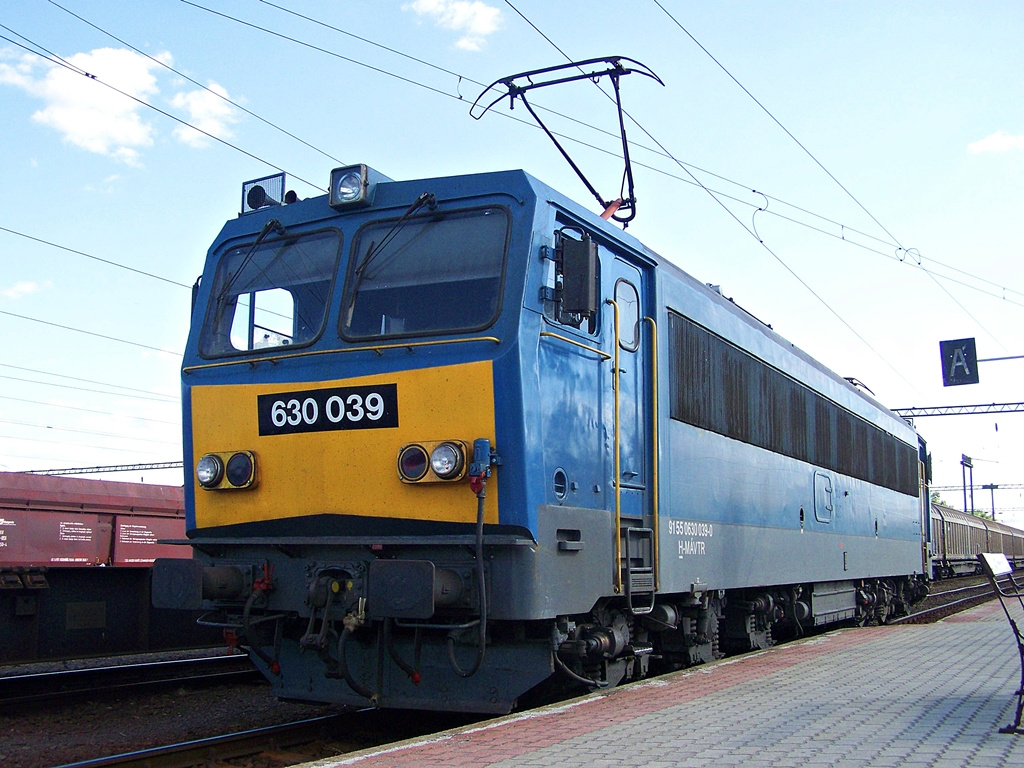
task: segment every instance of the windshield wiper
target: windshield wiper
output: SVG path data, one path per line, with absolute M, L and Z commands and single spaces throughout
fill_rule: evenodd
M 368 249 L 354 270 L 354 279 L 348 303 L 350 316 L 361 284 L 366 275 L 366 271 L 371 264 L 387 247 L 401 231 L 404 227 L 408 218 L 422 207 L 427 206 L 431 210 L 435 210 L 437 206 L 436 198 L 432 193 L 424 192 L 412 203 L 379 242 L 371 241 Z
M 217 303 L 221 304 L 228 295 L 232 287 L 253 257 L 260 244 L 272 231 L 282 237 L 285 233 L 285 227 L 276 219 L 270 219 L 266 223 L 247 253 L 243 258 L 236 272 L 227 279 L 224 286 L 217 296 Z

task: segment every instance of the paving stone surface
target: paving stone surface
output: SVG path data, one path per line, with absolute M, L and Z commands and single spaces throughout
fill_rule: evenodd
M 591 768 L 694 768 L 736 766 L 759 768 L 998 768 L 1024 765 L 1024 735 L 1000 734 L 997 729 L 1012 721 L 1020 675 L 1019 655 L 1009 627 L 997 604 L 989 604 L 936 624 L 840 630 L 816 638 L 588 696 L 568 702 L 388 747 L 310 764 L 318 768 L 552 768 L 569 765 Z

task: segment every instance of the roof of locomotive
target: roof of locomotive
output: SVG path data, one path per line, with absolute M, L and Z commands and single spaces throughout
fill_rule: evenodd
M 766 342 L 766 348 L 781 350 L 821 376 L 823 385 L 827 380 L 825 395 L 838 400 L 874 421 L 906 442 L 916 446 L 917 438 L 914 428 L 871 396 L 789 341 L 735 302 L 694 277 L 672 261 L 649 248 L 614 222 L 608 221 L 523 170 L 519 169 L 420 179 L 380 181 L 376 183 L 371 206 L 360 211 L 385 209 L 400 210 L 406 207 L 422 193 L 444 188 L 437 196 L 440 201 L 470 199 L 509 195 L 523 203 L 528 195 L 555 205 L 587 224 L 593 231 L 632 251 L 635 256 L 655 266 L 664 280 L 674 280 L 733 318 L 733 322 L 743 326 L 748 339 L 760 337 Z M 228 239 L 251 236 L 272 219 L 277 219 L 286 227 L 316 220 L 332 218 L 339 213 L 329 206 L 328 195 L 321 195 L 290 204 L 259 209 L 227 222 L 212 248 Z M 742 347 L 755 354 L 747 343 Z
M 783 350 L 823 375 L 848 396 L 853 396 L 869 406 L 873 412 L 881 412 L 889 422 L 886 429 L 912 445 L 917 443 L 916 430 L 901 417 L 891 411 L 876 399 L 838 374 L 778 333 L 772 327 L 749 312 L 731 298 L 727 298 L 711 285 L 695 278 L 674 262 L 654 251 L 630 234 L 595 213 L 580 206 L 538 180 L 526 174 L 535 188 L 543 190 L 552 201 L 568 209 L 619 242 L 627 244 L 657 267 L 660 272 L 686 285 L 688 289 L 701 295 L 703 299 L 717 306 L 719 310 L 731 315 L 749 330 L 766 338 L 774 348 Z

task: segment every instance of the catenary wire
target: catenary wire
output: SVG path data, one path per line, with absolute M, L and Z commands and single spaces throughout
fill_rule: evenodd
M 680 167 L 690 175 L 694 182 L 700 186 L 712 196 L 732 217 L 745 229 L 756 239 L 758 239 L 759 243 L 786 269 L 791 273 L 795 279 L 796 279 L 810 292 L 832 313 L 856 336 L 877 355 L 879 353 L 858 333 L 840 316 L 838 314 L 826 301 L 815 292 L 811 288 L 808 284 L 793 271 L 773 250 L 763 243 L 756 233 L 753 232 L 735 216 L 735 214 L 717 198 L 713 192 L 704 185 L 697 179 L 693 175 L 687 168 L 671 155 L 666 148 L 662 145 L 641 125 L 634 120 L 632 121 L 637 124 L 640 129 L 660 147 L 665 154 L 667 156 L 674 160 Z M 49 59 L 47 60 L 53 61 L 64 66 L 70 70 L 91 78 L 92 79 L 96 79 L 94 76 L 67 62 L 57 57 L 53 53 L 42 47 L 25 37 L 19 34 L 19 36 L 36 46 L 43 50 L 47 53 L 54 58 Z M 206 10 L 217 15 L 224 16 L 224 17 L 255 28 L 268 33 L 273 34 L 278 34 L 264 28 L 253 25 L 248 23 L 223 14 L 218 13 L 214 11 L 210 11 L 194 3 L 188 2 L 188 0 L 181 0 L 187 4 L 192 5 L 203 10 Z M 114 87 L 100 81 L 103 84 L 124 95 L 134 100 L 143 105 L 150 106 L 143 101 Z M 945 291 L 966 313 L 970 315 L 960 302 L 956 301 L 956 300 L 944 287 L 939 284 L 937 279 L 933 276 L 932 276 L 941 289 Z M 308 45 L 310 44 L 303 43 L 294 38 L 291 38 L 286 36 L 278 35 L 290 41 L 300 44 L 304 45 Z M 325 49 L 314 46 L 308 46 L 328 54 L 338 56 L 338 55 Z M 42 55 L 37 52 L 27 48 L 19 44 L 14 41 L 10 41 L 9 38 L 4 38 L 17 45 L 37 55 Z M 349 57 L 338 57 L 348 61 L 359 64 L 363 66 L 369 66 L 348 58 Z M 428 86 L 424 86 L 431 90 L 444 95 L 450 96 L 451 95 Z M 182 121 L 172 115 L 167 115 L 175 120 L 184 124 L 189 125 L 184 121 Z M 407 78 L 396 76 L 404 81 L 416 84 L 415 81 L 412 81 Z M 227 145 L 237 149 L 240 149 L 233 145 L 218 138 L 217 141 L 221 141 Z M 386 73 L 386 71 L 373 67 L 368 67 L 376 71 Z M 0 25 L 0 26 L 15 34 L 18 34 L 4 25 Z M 261 162 L 267 162 L 250 154 L 250 153 L 245 152 L 256 159 L 261 160 Z M 168 114 L 159 109 L 153 108 L 157 111 L 163 114 Z M 277 168 L 278 167 L 268 162 L 267 164 L 273 167 Z M 551 42 L 547 36 L 544 36 L 547 41 Z M 555 46 L 559 51 L 565 55 L 562 51 Z M 34 320 L 34 318 L 22 318 L 27 319 Z M 886 360 L 886 364 L 892 367 L 887 361 Z M 304 181 L 306 181 L 298 177 L 294 177 Z M 514 8 L 511 3 L 507 3 L 512 7 Z M 536 29 L 537 26 L 530 24 Z M 170 352 L 167 350 L 159 350 L 161 351 Z M 36 321 L 39 322 L 47 322 L 45 321 Z M 527 17 L 523 16 L 524 20 Z M 283 169 L 278 168 L 279 171 Z M 206 132 L 200 131 L 205 134 Z M 218 137 L 214 137 L 210 136 L 213 138 L 217 138 Z M 129 343 L 135 343 L 133 342 L 126 342 Z M 77 328 L 72 330 L 78 330 Z M 630 119 L 633 120 L 632 116 Z M 9 314 L 14 314 L 12 313 L 6 313 Z M 523 15 L 520 13 L 521 17 Z M 244 150 L 239 150 L 244 152 Z M 306 183 L 311 183 L 307 181 Z M 892 369 L 895 371 L 895 368 Z M 981 325 L 979 322 L 979 326 Z
M 0 418 L 0 423 L 63 432 L 67 432 L 105 437 L 110 437 L 119 438 L 132 441 L 154 443 L 168 445 L 180 445 L 180 441 L 171 441 L 129 436 L 129 435 L 90 430 L 86 430 L 55 426 Z M 23 439 L 19 437 L 14 439 Z
M 123 264 L 96 256 L 50 241 L 0 225 L 0 230 L 8 233 L 77 255 L 102 263 L 187 289 L 191 289 L 189 285 L 152 273 Z
M 0 379 L 43 386 L 46 386 L 77 391 L 109 395 L 119 397 L 171 404 L 176 404 L 178 399 L 163 395 L 156 397 L 88 388 L 65 384 L 56 383 L 5 375 L 0 375 Z
M 887 361 L 858 333 L 821 297 L 811 289 L 809 285 L 800 278 L 772 249 L 768 247 L 755 231 L 748 227 L 735 216 L 717 197 L 720 193 L 713 191 L 698 180 L 684 163 L 675 158 L 652 134 L 631 115 L 626 111 L 623 112 L 628 118 L 662 150 L 660 154 L 672 160 L 690 176 L 693 183 L 699 186 L 707 192 L 745 229 L 795 278 L 808 290 L 859 339 L 891 369 L 907 381 L 896 369 L 892 364 Z M 909 253 L 889 231 L 847 190 L 812 154 L 768 111 L 763 105 L 724 68 L 691 34 L 679 25 L 681 29 L 725 71 L 756 103 L 769 114 L 772 118 L 802 149 L 809 154 L 812 158 L 830 178 L 846 192 L 865 212 L 892 240 L 896 244 L 897 252 Z M 1005 348 L 996 336 L 982 323 L 944 286 L 939 281 L 937 276 L 930 270 L 924 267 L 920 259 L 915 264 L 922 269 L 951 300 L 974 322 L 1000 346 Z M 541 30 L 527 17 L 509 0 L 505 0 L 506 4 L 513 10 L 531 27 L 564 57 L 571 62 L 572 60 L 554 41 Z M 977 289 L 973 286 L 965 286 L 973 289 L 978 290 L 985 294 L 1006 300 L 1005 291 L 1008 289 L 991 281 L 971 275 L 974 279 L 994 285 L 1003 289 L 1004 293 L 1001 297 L 981 289 Z M 827 221 L 832 220 L 788 203 L 784 201 L 779 201 L 785 204 Z M 879 242 L 884 242 L 879 238 L 863 233 L 858 233 L 876 240 Z M 803 222 L 797 222 L 809 228 L 821 231 L 821 230 Z M 958 281 L 944 276 L 942 278 L 965 285 L 962 281 Z M 893 258 L 904 263 L 907 263 L 898 256 L 894 254 Z M 970 274 L 960 270 L 947 266 L 947 268 L 953 269 L 962 274 Z M 747 201 L 739 201 L 746 205 L 755 206 Z M 836 222 L 832 222 L 845 229 L 850 229 Z M 782 218 L 792 221 L 796 221 L 789 217 L 782 216 Z M 726 196 L 730 199 L 736 200 L 738 199 L 732 196 Z M 728 179 L 724 179 L 730 183 L 737 183 Z M 758 211 L 768 212 L 768 211 L 758 208 Z M 838 237 L 841 239 L 845 241 L 845 237 Z M 611 98 L 607 93 L 605 95 Z M 1019 303 L 1010 301 L 1010 303 Z
M 265 4 L 309 21 L 313 23 L 318 24 L 330 29 L 380 48 L 404 57 L 440 71 L 471 83 L 478 84 L 478 82 L 468 77 L 444 68 L 413 56 L 409 55 L 397 50 L 360 36 L 354 34 L 335 26 L 326 23 L 313 18 L 290 10 L 281 6 L 271 3 L 266 0 L 259 0 Z M 841 223 L 822 215 L 774 196 L 759 191 L 758 193 L 771 200 L 787 206 L 806 214 L 820 219 L 840 228 L 843 233 L 848 232 L 853 232 L 865 237 L 875 240 L 881 243 L 885 243 L 886 242 L 874 236 L 856 229 L 847 225 Z M 996 298 L 1006 299 L 1006 292 L 1024 296 L 1024 292 L 1018 291 L 991 280 L 984 278 L 951 265 L 946 264 L 930 257 L 927 260 L 931 263 L 936 264 L 948 270 L 953 271 L 980 282 L 986 283 L 1001 290 L 1003 295 L 994 294 L 990 292 L 982 291 L 985 294 Z M 638 148 L 661 156 L 671 160 L 680 167 L 691 168 L 700 172 L 734 185 L 744 188 L 749 188 L 748 186 L 740 183 L 716 173 L 692 164 L 683 162 L 679 160 L 663 149 L 661 150 L 656 150 L 633 141 L 629 142 Z M 936 277 L 943 279 L 951 280 L 965 287 L 977 290 L 975 287 L 961 281 L 957 281 L 943 275 L 935 276 L 934 275 L 933 271 L 924 266 L 924 257 L 920 257 L 912 263 L 906 261 L 898 256 L 892 256 L 883 252 L 875 250 L 876 252 L 902 262 L 907 263 L 912 266 L 915 266 L 930 274 Z M 776 216 L 795 224 L 806 227 L 819 232 L 830 235 L 839 239 L 859 245 L 859 244 L 854 241 L 846 239 L 844 235 L 836 235 L 804 222 L 798 220 L 791 217 L 787 217 L 770 210 L 762 211 L 772 216 Z M 692 181 L 675 175 L 642 163 L 638 163 L 636 164 L 653 171 L 661 173 L 669 177 L 689 183 L 696 185 L 694 186 L 702 187 L 713 192 L 717 195 L 722 195 L 726 194 L 717 190 L 711 190 L 694 178 Z M 153 59 L 137 48 L 115 36 L 105 31 L 74 13 L 53 2 L 53 0 L 47 0 L 57 7 L 80 19 L 85 23 L 90 25 L 109 35 L 114 39 L 119 41 L 148 58 Z M 557 50 L 564 56 L 566 55 L 553 41 L 538 28 L 513 5 L 506 0 L 506 3 L 518 14 L 546 40 Z M 559 116 L 595 131 L 611 136 L 612 134 L 609 132 L 587 123 L 552 110 L 547 110 Z M 615 153 L 609 151 L 586 142 L 562 134 L 558 134 L 559 136 L 584 146 L 607 154 L 614 155 Z M 223 17 L 241 24 L 248 24 L 248 23 L 234 17 L 216 12 L 199 5 L 195 3 L 187 2 L 187 0 L 182 1 L 197 8 L 203 10 L 223 16 Z M 461 96 L 453 96 L 453 95 L 443 91 L 439 91 L 423 84 L 409 79 L 399 77 L 406 82 L 423 87 L 449 97 L 461 100 Z M 183 75 L 173 68 L 166 67 L 171 70 L 199 86 L 207 90 L 211 90 L 201 84 L 185 75 Z M 306 145 L 325 155 L 324 151 L 309 144 L 301 139 L 290 134 L 287 131 L 283 131 L 302 143 Z M 943 286 L 939 285 L 940 289 L 947 293 L 968 315 L 970 315 L 969 311 L 946 290 Z M 750 207 L 756 207 L 754 203 L 730 196 L 728 198 Z M 42 55 L 36 52 L 26 48 L 18 43 L 7 38 L 0 36 L 0 39 L 5 39 L 14 44 L 38 55 Z M 907 253 L 911 252 L 907 249 L 905 249 L 897 243 L 895 245 L 897 253 L 902 252 Z M 286 39 L 301 45 L 309 45 L 296 39 L 283 36 Z M 249 25 L 261 30 L 270 34 L 278 35 L 279 34 L 261 27 L 255 27 L 255 25 Z M 393 76 L 400 77 L 381 69 L 370 67 L 376 71 Z M 318 50 L 333 55 L 330 51 L 314 46 L 308 46 Z M 224 142 L 229 146 L 243 152 L 246 150 L 241 150 L 230 143 Z M 357 61 L 350 59 L 345 59 L 364 66 L 369 66 Z M 76 67 L 73 71 L 77 71 L 81 74 L 88 74 Z M 257 115 L 250 113 L 255 117 L 265 122 L 269 122 Z M 312 183 L 298 177 L 294 177 L 308 184 Z M 60 62 L 53 59 L 48 59 L 55 64 L 59 64 Z M 152 59 L 163 66 L 168 66 L 158 60 Z M 519 121 L 524 123 L 524 124 L 533 126 L 525 121 Z M 332 159 L 337 159 L 330 155 L 326 155 Z M 174 119 L 181 121 L 177 118 L 173 116 L 169 116 Z M 259 158 L 255 158 L 263 162 L 267 162 Z M 234 104 L 230 99 L 225 99 L 231 103 Z M 124 268 L 131 270 L 134 268 L 128 267 Z M 276 167 L 269 163 L 266 163 L 272 167 Z M 321 189 L 315 185 L 311 185 L 318 189 Z M 217 93 L 219 97 L 224 98 L 224 97 Z M 12 230 L 6 230 L 13 233 L 14 233 Z M 98 257 L 93 257 L 89 256 L 89 258 L 96 258 Z M 238 108 L 240 108 L 244 110 L 243 106 Z M 166 278 L 157 278 L 161 280 Z M 1018 303 L 1012 301 L 1009 303 Z M 96 260 L 103 261 L 102 259 L 98 259 Z M 56 246 L 60 248 L 64 246 Z M 74 249 L 66 249 L 70 251 Z M 140 270 L 132 270 L 136 272 Z M 176 281 L 168 281 L 172 283 Z M 129 96 L 129 98 L 135 98 L 130 96 Z M 30 236 L 24 235 L 27 237 L 32 237 Z M 65 64 L 69 64 L 66 61 Z M 1 226 L 0 229 L 4 229 Z M 886 229 L 883 226 L 882 229 Z M 180 283 L 175 284 L 182 285 Z M 10 28 L 4 27 L 6 29 Z M 87 256 L 87 254 L 82 254 Z M 219 139 L 217 140 L 224 141 Z
M 41 438 L 34 438 L 21 436 L 7 435 L 0 434 L 0 440 L 8 439 L 20 442 L 32 442 L 58 445 L 62 446 L 86 448 L 101 450 L 147 455 L 158 455 L 157 453 L 143 450 L 123 448 L 81 443 L 52 440 L 48 440 Z
M 252 111 L 235 101 L 205 85 L 166 63 L 150 55 L 119 37 L 63 6 L 53 0 L 47 0 L 50 4 L 56 7 L 87 25 L 170 71 L 263 123 L 337 163 L 344 165 L 344 161 L 303 139 L 273 122 Z
M 901 243 L 810 151 L 805 145 L 801 142 L 723 65 L 665 8 L 659 0 L 653 0 L 654 4 L 695 44 L 774 122 L 814 162 L 850 199 L 896 243 L 902 247 Z
M 757 192 L 770 200 L 838 227 L 841 233 L 829 232 L 807 222 L 769 210 L 762 211 L 767 214 L 860 247 L 865 246 L 845 237 L 846 232 L 854 232 L 861 237 L 894 248 L 894 253 L 867 248 L 873 252 L 932 273 L 924 264 L 924 256 L 908 262 L 898 254 L 911 252 L 893 241 L 888 241 L 779 198 Z M 470 77 L 438 66 L 431 62 L 350 32 L 308 15 L 303 14 L 267 0 L 258 0 L 263 4 L 304 19 L 311 23 L 416 62 L 436 71 L 482 87 L 485 85 Z M 941 274 L 937 277 L 996 298 L 1007 300 L 1007 292 L 1024 297 L 1024 293 L 929 257 L 928 262 L 1001 290 L 1001 295 L 988 292 Z M 684 170 L 691 169 L 745 189 L 751 189 L 750 184 L 745 184 L 709 170 L 677 159 L 660 144 L 656 148 L 631 140 L 630 144 L 644 151 L 669 160 Z M 218 15 L 233 22 L 317 51 L 337 56 L 331 51 L 247 22 L 239 17 L 213 10 L 190 0 L 180 0 L 186 4 Z M 635 161 L 635 165 L 700 188 L 752 208 L 758 208 L 757 204 L 731 196 L 704 184 L 690 174 L 689 179 L 656 167 Z M 350 58 L 341 56 L 357 65 L 456 100 L 462 100 L 462 96 L 453 94 Z M 538 106 L 541 110 L 606 136 L 617 138 L 615 134 L 581 120 Z M 617 157 L 616 153 L 584 140 L 556 132 L 557 136 L 611 157 Z M 505 3 L 562 55 L 568 59 L 567 54 L 560 48 L 510 2 Z M 535 124 L 504 113 L 498 113 L 531 128 L 538 128 Z M 1008 302 L 1024 306 L 1017 301 Z
M 892 364 L 827 301 L 819 294 L 784 260 L 769 246 L 708 188 L 699 181 L 686 167 L 679 163 L 664 145 L 659 141 L 640 123 L 634 118 L 626 113 L 632 122 L 683 169 L 718 205 L 758 242 L 765 251 L 770 255 L 831 314 L 868 349 L 900 378 L 916 390 L 915 385 Z M 554 45 L 547 36 L 541 33 L 545 40 Z M 554 46 L 562 55 L 568 57 L 560 48 Z M 505 0 L 508 5 L 514 8 L 510 0 Z M 541 31 L 531 22 L 531 26 L 539 32 Z M 520 16 L 526 17 L 516 9 Z
M 788 129 L 723 65 L 657 0 L 653 0 L 654 4 L 695 44 L 786 134 L 863 212 L 903 250 L 902 244 L 860 201 L 827 167 Z M 1001 347 L 1006 348 L 994 334 L 982 323 L 944 286 L 931 276 L 936 285 L 982 330 Z
M 171 355 L 180 358 L 181 352 L 161 348 L 82 329 L 64 325 L 6 311 L 0 309 L 0 315 L 7 316 L 44 325 L 103 339 Z
M 180 124 L 192 129 L 211 139 L 272 168 L 280 172 L 288 173 L 285 169 L 197 126 L 145 101 L 102 80 L 98 76 L 72 64 L 25 36 L 0 23 L 0 27 L 16 35 L 45 53 L 46 55 L 6 36 L 0 35 L 0 38 L 50 62 L 93 81 Z M 291 178 L 300 181 L 321 192 L 327 192 L 321 186 L 293 173 L 289 173 Z
M 40 405 L 53 408 L 60 408 L 95 414 L 142 421 L 150 423 L 163 424 L 180 427 L 180 421 L 169 421 L 114 412 L 69 405 L 62 403 L 47 402 L 9 396 L 0 395 L 0 400 L 7 400 L 22 403 L 36 405 Z
M 0 367 L 8 368 L 16 370 L 44 375 L 69 380 L 112 387 L 142 394 L 151 395 L 177 400 L 180 398 L 176 395 L 168 395 L 161 393 L 148 390 L 144 390 L 108 382 L 99 381 L 78 377 L 14 365 L 6 363 L 0 363 Z
M 276 34 L 279 36 L 283 37 L 288 40 L 302 45 L 308 45 L 306 46 L 310 45 L 305 43 L 294 38 L 286 37 L 288 36 L 279 35 L 279 33 L 275 33 L 270 30 L 250 24 L 247 22 L 242 21 L 233 17 L 228 16 L 214 11 L 210 11 L 210 9 L 203 8 L 202 6 L 196 5 L 198 4 L 188 2 L 188 0 L 183 0 L 183 2 L 185 2 L 190 5 L 192 5 L 203 10 L 206 10 L 212 13 L 223 16 L 230 19 L 246 25 L 251 26 L 262 31 L 272 34 Z M 710 189 L 709 189 L 695 178 L 692 173 L 689 172 L 682 163 L 671 155 L 660 143 L 655 140 L 655 141 L 662 150 L 663 154 L 673 160 L 678 165 L 686 170 L 689 175 L 693 178 L 693 182 L 705 189 L 707 191 L 714 196 L 715 193 L 712 193 Z M 48 59 L 56 63 L 58 63 L 63 65 L 72 70 L 89 77 L 92 79 L 96 79 L 94 76 L 90 75 L 79 68 L 75 67 L 64 61 L 58 57 L 54 57 L 58 60 L 55 61 L 54 59 Z M 550 43 L 553 45 L 555 44 L 545 35 L 534 25 L 524 16 L 509 2 L 507 4 L 521 16 L 525 20 L 546 39 Z M 805 287 L 809 290 L 811 290 L 809 286 L 801 280 L 799 278 L 785 263 L 781 261 L 781 260 L 776 253 L 775 255 L 772 251 L 772 254 L 776 259 L 780 261 L 785 268 L 791 272 L 791 274 L 803 283 Z M 140 100 L 113 87 L 114 86 L 109 86 L 109 85 L 100 81 L 102 84 L 107 85 L 115 90 L 142 104 L 147 106 L 151 106 Z M 963 306 L 960 302 L 956 301 L 955 297 L 952 297 L 952 294 L 948 294 L 950 293 L 940 284 L 939 283 L 939 287 L 947 293 L 963 310 L 969 314 L 970 314 Z M 328 54 L 337 56 L 338 55 L 334 53 L 322 48 L 320 48 L 316 46 L 308 46 Z M 178 118 L 174 117 L 173 115 L 169 115 L 161 110 L 157 109 L 156 111 L 160 112 L 184 124 L 189 125 L 189 124 L 184 121 L 182 121 Z M 362 66 L 368 66 L 370 65 L 361 64 L 363 63 L 354 60 L 347 57 L 339 57 L 344 59 L 353 63 L 359 64 Z M 429 89 L 447 96 L 451 97 L 451 94 L 431 88 L 430 86 L 424 86 L 422 87 L 427 87 Z M 410 83 L 419 85 L 423 85 L 416 82 L 400 76 L 395 75 L 391 75 L 398 77 L 403 80 Z M 654 140 L 653 136 L 649 135 L 651 134 L 645 130 L 639 123 L 637 123 L 638 127 L 640 127 L 644 132 L 646 134 L 653 140 Z M 265 162 L 272 167 L 273 167 L 277 168 L 278 167 L 260 158 L 256 158 L 255 156 L 249 155 L 259 160 L 262 162 Z M 376 71 L 381 72 L 385 74 L 390 74 L 392 73 L 388 73 L 384 70 L 382 70 L 378 68 L 372 67 L 368 67 L 375 70 Z M 330 25 L 324 25 L 329 27 L 345 34 L 351 34 L 346 32 L 335 27 L 331 27 Z M 231 148 L 240 149 L 237 147 L 227 142 L 223 142 L 223 140 L 219 139 L 217 140 L 221 141 L 229 146 L 233 147 Z M 440 69 L 440 70 L 454 75 L 455 73 L 450 72 L 449 70 L 445 70 L 442 68 L 437 68 Z M 819 300 L 825 303 L 816 293 L 815 295 L 812 289 L 812 294 L 816 296 Z M 556 46 L 554 46 L 558 51 L 564 55 L 566 55 L 561 50 L 561 49 Z M 265 3 L 274 7 L 280 8 L 280 6 L 277 6 L 271 3 Z M 743 222 L 738 222 L 746 229 L 748 229 L 748 233 L 750 230 L 746 226 L 741 223 Z M 383 47 L 390 51 L 394 51 L 394 49 L 387 48 L 386 46 L 381 46 Z M 757 234 L 751 233 L 752 235 L 760 241 L 760 238 L 757 238 Z M 745 201 L 740 201 L 747 205 L 751 205 L 750 203 Z M 787 220 L 794 221 L 796 221 L 792 219 L 787 217 L 783 217 L 781 218 L 786 218 Z M 294 178 L 298 178 L 306 183 L 311 183 L 309 182 L 304 180 L 299 177 Z M 932 275 L 932 278 L 937 281 L 936 282 L 938 285 L 938 281 L 934 275 Z M 424 63 L 426 63 L 419 59 L 414 59 L 417 61 Z M 923 268 L 923 266 L 918 261 L 918 266 Z M 39 47 L 45 51 L 46 49 L 41 46 L 36 46 Z M 9 30 L 13 32 L 14 31 L 6 27 L 2 27 Z M 55 55 L 48 51 L 46 52 L 51 54 L 51 56 L 55 56 Z M 858 335 L 859 339 L 860 337 L 863 342 L 865 340 L 864 339 Z M 930 274 L 929 270 L 926 269 L 924 270 Z M 9 41 L 16 44 L 19 44 L 14 41 Z M 790 205 L 784 201 L 780 201 L 788 205 Z M 803 224 L 806 226 L 808 226 L 802 222 L 796 222 Z M 308 17 L 303 16 L 303 18 L 305 18 L 309 19 L 310 18 Z M 730 181 L 732 180 L 727 180 L 731 183 L 735 183 L 737 182 L 732 182 Z M 60 6 L 59 5 L 56 7 L 61 7 L 63 11 L 64 9 Z M 830 311 L 835 311 L 830 308 L 829 306 Z M 579 142 L 582 143 L 586 145 L 586 144 L 585 142 Z M 600 149 L 601 148 L 593 147 L 596 149 Z M 461 99 L 461 95 L 457 98 Z M 218 137 L 212 136 L 210 137 L 214 138 Z M 287 12 L 287 9 L 281 9 L 284 10 Z M 33 53 L 37 53 L 38 52 L 32 51 Z M 735 215 L 730 212 L 730 215 Z M 817 216 L 817 214 L 810 214 L 813 215 Z M 433 65 L 429 65 L 428 63 L 428 66 L 435 66 Z M 950 279 L 945 277 L 944 277 L 944 279 Z M 992 284 L 997 285 L 999 284 L 992 283 Z M 300 16 L 302 15 L 300 14 L 296 14 Z M 310 19 L 311 20 L 315 22 L 315 21 L 315 20 Z M 27 40 L 29 39 L 27 38 L 23 38 Z M 366 40 L 363 38 L 358 38 L 361 39 Z M 33 45 L 38 45 L 34 43 L 33 43 Z M 25 47 L 23 46 L 19 46 L 23 48 Z M 243 150 L 239 150 L 243 152 L 245 151 Z M 725 210 L 728 210 L 727 206 Z M 845 238 L 841 238 L 844 240 L 845 242 Z M 1004 293 L 1006 289 L 1004 287 Z M 842 318 L 838 318 L 841 320 L 842 322 Z M 316 22 L 317 23 L 323 23 L 321 22 Z M 122 43 L 123 41 L 118 40 Z M 21 37 L 25 37 L 20 35 L 19 35 Z M 25 48 L 27 49 L 25 50 L 31 50 L 29 49 Z M 201 132 L 206 133 L 206 132 L 201 131 Z M 886 231 L 888 235 L 888 231 L 886 230 Z M 412 58 L 416 58 L 414 57 L 409 57 Z M 198 130 L 202 130 L 200 129 L 195 129 Z M 593 146 L 591 145 L 587 145 L 588 146 Z M 799 209 L 798 207 L 794 206 L 795 207 Z M 902 247 L 899 248 L 902 250 Z M 992 282 L 990 281 L 985 281 L 988 282 Z M 19 33 L 15 33 L 13 34 L 17 34 Z M 353 37 L 357 37 L 359 36 L 355 36 Z M 405 54 L 401 54 L 399 55 L 403 55 Z M 193 127 L 195 126 L 191 126 L 189 127 Z M 787 134 L 789 133 L 787 130 Z M 278 170 L 282 170 L 280 169 L 278 168 Z M 775 214 L 773 215 L 777 215 L 779 214 Z M 17 233 L 15 234 L 19 234 L 21 233 Z M 762 245 L 764 245 L 763 243 L 762 241 Z M 843 321 L 844 323 L 845 325 L 845 321 Z M 56 3 L 53 4 L 57 5 Z M 813 227 L 810 228 L 814 229 Z M 881 228 L 885 229 L 884 227 Z M 631 119 L 633 119 L 632 116 Z M 634 122 L 636 122 L 635 119 Z M 738 218 L 737 221 L 739 221 Z M 847 327 L 849 327 L 848 324 Z M 74 15 L 76 14 L 71 14 Z M 117 39 L 119 38 L 114 38 Z M 31 42 L 33 41 L 28 41 Z M 39 55 L 41 54 L 36 54 Z M 211 134 L 206 134 L 209 135 Z M 604 151 L 606 150 L 601 150 Z M 245 153 L 248 154 L 250 153 Z M 827 173 L 827 168 L 826 171 Z M 777 198 L 772 198 L 775 199 Z M 10 231 L 12 230 L 7 230 Z M 770 249 L 769 250 L 771 253 Z M 182 284 L 177 284 L 180 285 Z M 165 351 L 167 350 L 162 350 Z

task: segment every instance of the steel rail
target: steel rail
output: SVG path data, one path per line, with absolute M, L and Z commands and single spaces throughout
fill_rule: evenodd
M 189 659 L 182 659 L 102 666 L 23 674 L 0 675 L 0 706 L 50 700 L 71 696 L 187 684 L 205 685 L 260 678 L 259 672 L 252 666 L 247 657 L 240 655 L 226 655 Z
M 66 764 L 56 768 L 188 768 L 210 764 L 213 756 L 223 759 L 253 754 L 266 750 L 270 746 L 280 748 L 315 740 L 320 737 L 325 727 L 340 720 L 344 715 L 334 714 L 278 725 L 200 739 Z
M 951 609 L 955 609 L 959 606 L 963 606 L 967 607 L 967 604 L 978 604 L 982 602 L 987 602 L 995 597 L 990 590 L 988 594 L 980 594 L 964 598 L 913 613 L 887 622 L 888 625 L 900 624 L 934 615 L 944 611 L 953 612 L 959 612 Z M 969 587 L 938 594 L 950 594 L 954 592 L 972 589 L 979 589 L 981 585 L 977 587 Z

